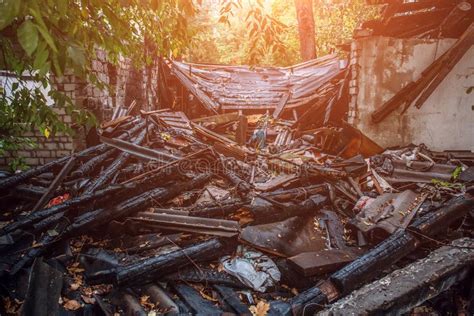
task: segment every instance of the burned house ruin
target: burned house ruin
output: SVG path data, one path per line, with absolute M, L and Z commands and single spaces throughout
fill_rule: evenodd
M 387 3 L 380 19 L 366 22 L 343 47 L 350 53 L 347 61 L 334 54 L 290 67 L 259 67 L 195 64 L 174 60 L 161 60 L 152 78 L 155 96 L 108 104 L 108 114 L 98 128 L 98 144 L 70 149 L 70 154 L 44 161 L 25 171 L 0 178 L 3 211 L 0 233 L 0 288 L 4 307 L 0 312 L 42 315 L 75 314 L 178 315 L 182 314 L 309 315 L 436 313 L 474 314 L 474 152 L 474 92 L 474 12 L 472 1 L 378 1 L 373 4 Z M 125 98 L 122 92 L 109 99 Z

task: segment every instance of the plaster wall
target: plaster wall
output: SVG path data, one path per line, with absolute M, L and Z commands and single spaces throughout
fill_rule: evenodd
M 349 111 L 349 121 L 383 147 L 423 143 L 433 150 L 454 150 L 459 149 L 474 150 L 474 93 L 466 94 L 467 87 L 474 86 L 474 46 L 466 53 L 420 109 L 412 106 L 402 115 L 402 107 L 393 112 L 380 123 L 373 123 L 370 116 L 372 112 L 380 107 L 405 85 L 420 78 L 421 74 L 432 62 L 446 51 L 456 41 L 452 39 L 433 40 L 419 39 L 399 39 L 384 37 L 369 37 L 353 41 L 351 63 L 353 80 L 351 82 L 351 101 Z

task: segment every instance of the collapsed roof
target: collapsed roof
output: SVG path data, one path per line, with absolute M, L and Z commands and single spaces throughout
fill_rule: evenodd
M 192 94 L 197 97 L 208 111 L 216 114 L 223 111 L 248 110 L 261 110 L 280 111 L 284 109 L 294 109 L 311 103 L 335 87 L 331 80 L 340 75 L 344 67 L 338 57 L 334 55 L 330 55 L 289 67 L 264 67 L 234 66 L 203 64 L 193 64 L 170 60 L 169 65 L 173 73 Z

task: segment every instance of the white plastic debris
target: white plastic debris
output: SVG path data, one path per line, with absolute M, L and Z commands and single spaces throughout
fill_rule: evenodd
M 237 250 L 238 257 L 226 256 L 220 259 L 226 272 L 232 275 L 238 279 L 244 284 L 260 292 L 265 292 L 267 288 L 273 286 L 279 282 L 281 277 L 281 273 L 275 263 L 267 256 L 260 252 L 249 249 L 245 247 L 240 246 Z

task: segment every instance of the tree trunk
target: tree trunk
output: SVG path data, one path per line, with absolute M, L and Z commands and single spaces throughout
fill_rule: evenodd
M 313 2 L 312 0 L 294 0 L 296 9 L 298 23 L 298 27 L 300 43 L 300 51 L 303 61 L 305 61 L 316 58 L 315 33 L 315 26 L 312 6 Z

